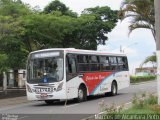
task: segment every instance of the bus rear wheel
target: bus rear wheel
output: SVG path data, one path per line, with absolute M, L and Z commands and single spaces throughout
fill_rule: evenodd
M 87 98 L 87 93 L 85 87 L 81 86 L 80 86 L 78 90 L 78 95 L 77 102 L 82 102 L 86 100 Z
M 113 96 L 117 95 L 117 85 L 115 81 L 113 81 L 111 87 L 111 95 Z

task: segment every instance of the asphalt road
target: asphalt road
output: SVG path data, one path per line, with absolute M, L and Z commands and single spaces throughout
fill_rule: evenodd
M 23 104 L 21 104 L 13 106 L 0 108 L 0 112 L 1 114 L 0 119 L 7 118 L 5 117 L 15 118 L 15 120 L 81 120 L 81 119 L 89 117 L 91 115 L 99 113 L 101 110 L 100 104 L 104 101 L 105 105 L 109 106 L 115 104 L 115 106 L 118 106 L 130 102 L 135 94 L 140 97 L 143 93 L 156 93 L 157 88 L 156 85 L 156 81 L 152 81 L 152 82 L 138 84 L 136 85 L 131 85 L 130 87 L 123 89 L 119 91 L 117 96 L 104 96 L 104 95 L 93 97 L 88 98 L 88 101 L 87 101 L 80 103 L 76 103 L 76 102 L 72 100 L 68 101 L 67 105 L 65 107 L 65 102 L 59 102 L 52 105 L 47 105 L 43 102 L 42 101 L 38 102 L 31 102 Z

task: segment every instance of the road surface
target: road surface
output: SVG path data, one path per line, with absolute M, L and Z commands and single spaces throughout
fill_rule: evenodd
M 17 105 L 10 106 L 6 107 L 0 108 L 0 113 L 2 114 L 0 117 L 0 118 L 11 117 L 16 118 L 17 116 L 17 120 L 64 120 L 81 120 L 81 119 L 89 117 L 91 115 L 99 113 L 101 109 L 100 105 L 104 100 L 105 105 L 109 106 L 115 104 L 115 106 L 117 106 L 130 102 L 135 94 L 139 96 L 140 96 L 144 93 L 156 93 L 157 88 L 156 81 L 151 81 L 153 82 L 141 83 L 142 84 L 131 85 L 130 87 L 123 89 L 119 91 L 117 96 L 105 96 L 103 95 L 94 97 L 90 97 L 87 101 L 80 103 L 76 103 L 76 102 L 72 100 L 68 101 L 67 105 L 65 107 L 65 102 L 59 102 L 52 105 L 47 105 L 42 101 L 25 103 Z

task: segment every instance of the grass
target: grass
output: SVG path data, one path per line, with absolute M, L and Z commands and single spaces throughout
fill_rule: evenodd
M 146 107 L 141 109 L 135 108 L 130 108 L 119 113 L 122 114 L 154 114 L 156 112 L 154 111 L 149 108 Z

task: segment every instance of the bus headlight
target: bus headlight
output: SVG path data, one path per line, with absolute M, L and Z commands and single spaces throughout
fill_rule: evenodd
M 32 93 L 32 91 L 30 87 L 28 86 L 30 85 L 26 85 L 27 89 L 28 92 Z
M 63 84 L 63 82 L 59 84 L 57 88 L 57 92 L 58 91 L 62 90 Z

